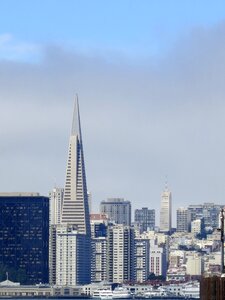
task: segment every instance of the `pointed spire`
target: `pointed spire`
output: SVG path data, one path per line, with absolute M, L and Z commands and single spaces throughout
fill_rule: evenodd
M 168 192 L 169 191 L 168 184 L 168 177 L 166 174 L 165 179 L 165 191 Z
M 81 141 L 81 133 L 80 118 L 79 107 L 78 94 L 76 94 L 76 97 L 74 103 L 74 108 L 73 117 L 71 133 L 72 137 L 73 136 L 77 134 Z

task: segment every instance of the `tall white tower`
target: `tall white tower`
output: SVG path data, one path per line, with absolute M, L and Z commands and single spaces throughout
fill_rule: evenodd
M 167 186 L 166 186 L 161 196 L 161 200 L 160 215 L 160 231 L 163 232 L 168 232 L 168 234 L 171 230 L 172 224 L 172 195 Z

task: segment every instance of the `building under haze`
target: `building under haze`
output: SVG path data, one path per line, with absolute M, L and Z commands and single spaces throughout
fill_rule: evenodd
M 169 233 L 171 232 L 172 224 L 172 197 L 171 193 L 168 189 L 167 187 L 166 187 L 161 196 L 160 216 L 160 231 L 162 232 Z
M 117 224 L 121 224 L 130 226 L 131 224 L 131 205 L 130 201 L 126 201 L 122 198 L 109 198 L 105 201 L 104 199 L 100 204 L 100 209 L 101 213 L 106 214 L 107 214 L 110 221 L 114 221 Z
M 49 223 L 49 198 L 41 196 L 37 193 L 7 193 L 5 194 L 0 194 L 0 266 L 1 264 L 0 272 L 4 273 L 8 272 L 11 280 L 20 282 L 23 284 L 29 284 L 48 283 L 48 259 Z
M 71 134 L 69 142 L 68 156 L 66 172 L 66 177 L 60 225 L 57 225 L 56 232 L 56 283 L 60 285 L 74 285 L 90 283 L 91 279 L 91 233 L 86 179 L 81 131 L 79 110 L 78 97 L 75 102 Z
M 213 230 L 219 227 L 219 217 L 221 208 L 223 208 L 223 206 L 221 205 L 217 205 L 213 203 L 203 203 L 205 204 L 193 205 L 189 205 L 188 208 L 188 221 L 189 231 L 191 231 L 191 222 L 198 219 L 204 219 L 204 225 L 206 229 L 208 228 L 212 228 Z
M 177 232 L 188 232 L 188 210 L 185 208 L 181 207 L 177 209 Z
M 135 212 L 135 222 L 139 225 L 141 234 L 144 231 L 150 230 L 154 230 L 155 228 L 155 210 L 153 209 L 149 209 L 146 207 L 145 207 L 141 209 L 136 209 Z

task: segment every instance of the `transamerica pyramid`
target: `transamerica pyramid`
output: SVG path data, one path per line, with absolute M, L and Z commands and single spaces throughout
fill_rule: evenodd
M 78 97 L 76 96 L 74 107 L 72 126 L 69 142 L 68 156 L 66 172 L 66 177 L 62 210 L 61 221 L 62 225 L 64 223 L 76 225 L 79 233 L 82 234 L 90 235 L 90 223 L 88 201 L 84 160 L 84 159 L 81 130 Z

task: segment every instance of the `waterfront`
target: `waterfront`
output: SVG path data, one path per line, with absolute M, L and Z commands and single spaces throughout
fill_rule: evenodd
M 93 299 L 93 298 L 83 296 L 85 297 L 62 297 L 54 298 L 50 297 L 46 298 L 32 297 L 28 297 L 22 298 L 18 297 L 14 298 L 8 297 L 0 297 L 0 299 L 3 299 L 18 300 L 18 299 L 23 300 L 35 299 L 42 300 L 50 299 L 52 300 L 65 299 L 76 300 Z M 158 300 L 162 299 L 167 300 L 176 300 L 180 299 L 180 300 L 184 299 L 193 300 L 197 300 L 201 298 L 195 298 L 177 297 L 171 297 L 163 298 L 165 297 L 160 297 L 142 298 L 136 297 L 132 299 L 153 299 Z

